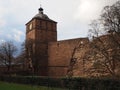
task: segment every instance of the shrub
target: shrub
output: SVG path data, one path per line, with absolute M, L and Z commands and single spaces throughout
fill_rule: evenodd
M 47 77 L 33 76 L 1 76 L 0 79 L 1 81 L 5 81 L 10 82 L 24 84 L 35 85 L 44 86 L 51 87 L 68 88 L 74 90 L 120 90 L 120 80 L 111 79 L 107 79 L 93 78 L 51 78 Z

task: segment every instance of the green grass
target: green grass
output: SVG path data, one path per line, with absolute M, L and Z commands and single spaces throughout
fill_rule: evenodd
M 0 90 L 62 90 L 64 89 L 55 88 L 51 88 L 40 86 L 32 86 L 28 85 L 16 84 L 3 82 L 0 82 Z

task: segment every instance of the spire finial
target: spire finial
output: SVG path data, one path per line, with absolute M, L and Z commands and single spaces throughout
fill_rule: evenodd
M 43 8 L 42 8 L 40 3 L 39 13 L 43 14 Z
M 42 7 L 41 3 L 40 5 L 40 9 Z

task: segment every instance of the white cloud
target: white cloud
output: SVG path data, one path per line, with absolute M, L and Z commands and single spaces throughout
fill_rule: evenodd
M 12 33 L 13 31 L 13 36 L 15 41 L 20 42 L 22 41 L 22 37 L 24 37 L 24 33 L 20 30 L 14 29 L 13 29 Z
M 21 30 L 16 29 L 12 29 L 7 33 L 6 31 L 5 35 L 3 35 L 4 33 L 1 35 L 3 36 L 9 41 L 13 40 L 14 41 L 19 42 L 23 42 L 23 39 L 25 35 Z M 2 38 L 2 40 L 3 40 L 3 39 Z
M 0 43 L 2 43 L 6 41 L 2 39 L 1 40 L 0 38 Z
M 109 5 L 110 5 L 116 2 L 118 0 L 80 0 L 79 6 L 78 7 L 74 16 L 76 20 L 78 20 L 82 23 L 86 23 L 86 24 L 91 22 L 91 20 L 99 18 L 101 12 L 104 6 Z
M 4 27 L 6 25 L 6 21 L 1 19 L 0 20 L 0 27 Z
M 80 22 L 85 22 L 85 23 L 89 21 L 98 17 L 100 13 L 99 14 L 100 10 L 99 2 L 95 0 L 81 0 L 80 4 L 79 5 L 75 15 L 75 19 L 82 21 Z
M 46 0 L 42 0 L 42 5 L 44 9 L 45 14 L 46 14 L 52 19 L 58 22 L 58 39 L 70 38 L 77 37 L 85 36 L 85 33 L 87 33 L 88 27 L 88 22 L 90 22 L 90 20 L 98 17 L 103 6 L 108 5 L 106 4 L 111 4 L 118 0 Z M 2 34 L 4 37 L 13 39 L 17 41 L 22 41 L 25 34 L 25 25 L 34 15 L 38 13 L 37 10 L 39 8 L 40 4 L 40 0 L 0 0 L 0 35 Z M 17 29 L 14 29 L 15 28 Z
M 14 38 L 12 34 L 6 34 L 6 37 L 10 39 L 14 39 Z

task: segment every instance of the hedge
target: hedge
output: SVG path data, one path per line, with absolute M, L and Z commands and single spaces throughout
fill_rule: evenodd
M 69 88 L 73 90 L 75 89 L 76 90 L 120 90 L 120 80 L 110 79 L 111 78 L 107 79 L 103 79 L 99 78 L 101 79 L 97 78 L 67 78 L 63 79 L 64 81 L 64 83 L 65 87 Z
M 98 79 L 94 78 L 51 78 L 47 77 L 31 76 L 0 76 L 0 81 L 5 81 L 7 82 L 18 83 L 22 84 L 37 85 L 51 87 L 67 88 L 69 89 L 76 90 L 120 90 L 120 80 L 110 79 L 102 79 L 96 78 Z

